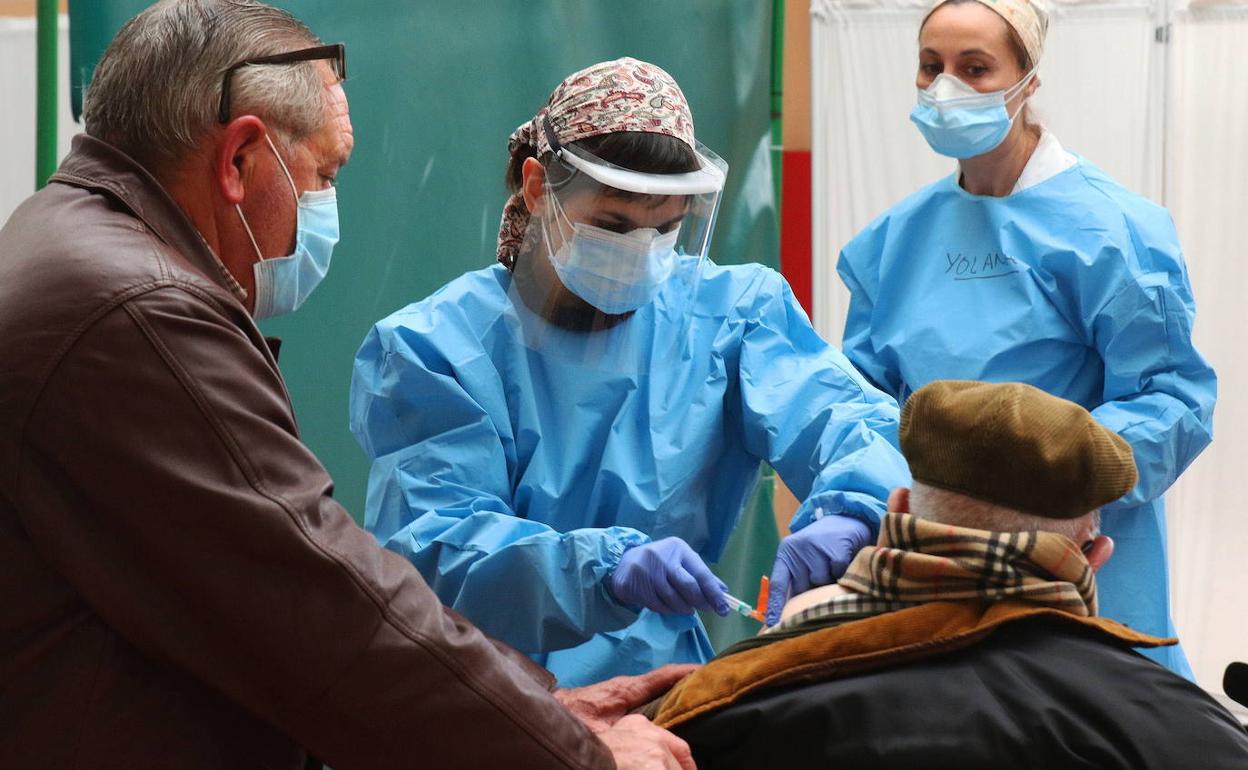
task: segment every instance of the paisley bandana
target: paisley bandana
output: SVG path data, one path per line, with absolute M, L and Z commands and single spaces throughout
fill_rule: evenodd
M 508 150 L 511 155 L 522 145 L 534 148 L 538 158 L 552 150 L 541 124 L 548 118 L 559 142 L 566 143 L 615 132 L 647 132 L 671 135 L 694 147 L 694 127 L 687 101 L 674 79 L 660 67 L 628 57 L 597 64 L 573 74 L 560 83 L 534 118 L 518 127 L 509 137 Z M 497 259 L 511 269 L 523 242 L 531 215 L 520 192 L 516 192 L 505 203 L 498 236 Z

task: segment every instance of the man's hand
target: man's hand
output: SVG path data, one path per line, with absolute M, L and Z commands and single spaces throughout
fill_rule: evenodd
M 594 733 L 604 733 L 629 713 L 665 693 L 680 679 L 698 668 L 695 664 L 673 664 L 661 667 L 641 676 L 619 676 L 594 685 L 577 688 L 555 690 L 553 696 L 566 708 L 576 716 Z
M 858 551 L 870 542 L 870 530 L 866 524 L 850 516 L 832 515 L 818 519 L 782 541 L 777 553 L 770 581 L 769 597 L 766 612 L 766 625 L 771 626 L 779 622 L 784 604 L 789 597 L 818 586 L 832 583 L 841 577 Z
M 680 538 L 670 537 L 658 541 L 633 547 L 624 552 L 619 564 L 609 578 L 611 591 L 617 600 L 626 605 L 641 606 L 663 614 L 689 615 L 698 609 L 715 611 L 722 616 L 731 611 L 724 596 L 728 587 L 714 575 L 695 551 Z
M 597 735 L 612 753 L 618 770 L 697 770 L 688 744 L 671 733 L 654 725 L 641 715 L 630 715 L 621 719 L 610 729 Z

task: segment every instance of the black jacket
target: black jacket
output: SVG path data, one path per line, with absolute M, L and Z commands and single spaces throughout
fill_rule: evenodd
M 1131 770 L 1248 768 L 1248 736 L 1235 719 L 1203 690 L 1140 655 L 1065 624 L 1039 619 L 1001 628 L 973 647 L 900 666 L 768 692 L 679 726 L 674 731 L 689 742 L 700 770 L 776 767 L 834 767 L 839 770 L 1022 768 L 1090 768 Z

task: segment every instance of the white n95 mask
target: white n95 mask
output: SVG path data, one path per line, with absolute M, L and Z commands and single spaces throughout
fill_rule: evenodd
M 296 197 L 297 213 L 296 247 L 293 253 L 285 257 L 264 258 L 239 205 L 235 206 L 260 260 L 253 267 L 255 294 L 253 317 L 259 320 L 292 312 L 302 305 L 327 274 L 334 248 L 339 238 L 339 224 L 335 187 L 299 194 L 287 167 L 270 138 L 265 135 Z
M 640 228 L 623 234 L 582 223 L 574 223 L 572 236 L 549 258 L 563 284 L 583 300 L 606 314 L 615 315 L 633 311 L 652 301 L 661 286 L 672 275 L 676 260 L 675 249 L 679 226 L 667 233 L 659 233 L 655 228 Z
M 987 153 L 999 146 L 1008 134 L 1022 104 L 1012 117 L 1007 111 L 1007 103 L 1020 93 L 1034 77 L 1037 70 L 1033 69 L 1011 88 L 982 94 L 955 76 L 944 73 L 939 74 L 929 87 L 918 91 L 918 102 L 912 110 L 910 117 L 934 151 L 942 155 L 958 159 L 966 159 Z

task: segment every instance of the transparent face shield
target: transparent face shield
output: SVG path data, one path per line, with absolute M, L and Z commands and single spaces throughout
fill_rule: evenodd
M 618 371 L 642 371 L 678 360 L 686 353 L 689 327 L 703 264 L 708 253 L 727 170 L 725 162 L 703 146 L 696 147 L 698 170 L 674 174 L 643 173 L 621 168 L 572 145 L 559 145 L 549 133 L 556 154 L 546 165 L 541 197 L 536 201 L 514 270 L 511 290 L 517 330 L 527 347 L 588 367 Z

